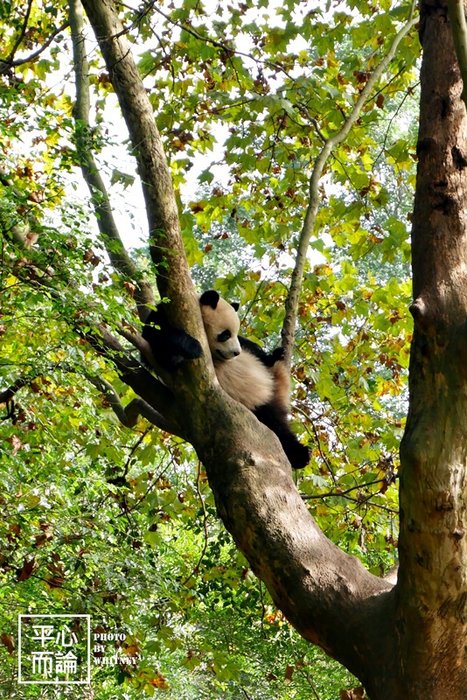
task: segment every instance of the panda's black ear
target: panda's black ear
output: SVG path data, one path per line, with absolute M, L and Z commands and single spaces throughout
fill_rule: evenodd
M 233 302 L 229 305 L 231 305 L 235 311 L 238 311 L 240 305 L 239 302 Z
M 213 309 L 216 309 L 220 298 L 220 295 L 214 290 L 206 290 L 201 296 L 199 300 L 200 305 L 209 306 Z

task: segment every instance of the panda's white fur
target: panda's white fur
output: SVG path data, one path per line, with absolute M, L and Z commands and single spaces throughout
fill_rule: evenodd
M 238 336 L 240 323 L 235 307 L 219 297 L 216 307 L 201 303 L 200 306 L 204 325 L 218 380 L 223 389 L 233 398 L 252 410 L 259 406 L 271 403 L 275 400 L 287 411 L 288 407 L 289 384 L 288 375 L 282 362 L 278 362 L 271 368 L 267 367 L 254 355 L 241 347 Z
M 216 374 L 222 388 L 234 399 L 245 405 L 248 409 L 253 410 L 258 406 L 270 403 L 274 396 L 274 380 L 272 372 L 263 366 L 260 361 L 248 352 L 244 351 L 237 356 L 227 361 L 214 361 Z

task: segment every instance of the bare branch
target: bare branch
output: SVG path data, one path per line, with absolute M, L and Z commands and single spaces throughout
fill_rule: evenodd
M 416 4 L 415 0 L 412 4 L 409 19 L 395 36 L 387 53 L 372 73 L 354 106 L 352 111 L 338 132 L 326 140 L 315 162 L 309 184 L 309 201 L 300 237 L 297 253 L 295 267 L 292 274 L 291 284 L 286 302 L 286 312 L 282 332 L 282 344 L 284 348 L 286 362 L 290 366 L 293 348 L 299 301 L 309 243 L 315 226 L 316 216 L 320 205 L 319 184 L 326 163 L 334 148 L 346 138 L 359 116 L 363 107 L 370 97 L 375 86 L 394 57 L 401 42 L 415 25 L 417 20 L 414 16 Z

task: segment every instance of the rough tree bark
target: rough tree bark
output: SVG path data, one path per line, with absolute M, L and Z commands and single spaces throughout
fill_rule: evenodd
M 411 309 L 415 324 L 410 367 L 410 407 L 406 431 L 401 448 L 401 504 L 400 571 L 397 592 L 397 626 L 400 648 L 400 665 L 407 697 L 447 698 L 457 700 L 467 697 L 467 511 L 466 507 L 467 493 L 467 229 L 467 127 L 465 106 L 461 99 L 462 86 L 447 15 L 447 3 L 434 0 L 422 2 L 420 36 L 423 48 L 417 182 L 413 223 L 413 303 Z
M 292 481 L 289 466 L 274 435 L 245 409 L 228 398 L 217 386 L 208 357 L 188 365 L 178 376 L 165 378 L 174 398 L 171 408 L 184 436 L 192 443 L 205 464 L 220 516 L 280 609 L 305 638 L 321 646 L 360 678 L 372 700 L 422 699 L 459 700 L 466 697 L 465 629 L 467 620 L 466 551 L 465 473 L 467 444 L 465 339 L 467 302 L 465 220 L 462 208 L 466 188 L 465 113 L 459 98 L 461 90 L 444 3 L 439 0 L 424 1 L 422 112 L 419 147 L 420 157 L 414 224 L 414 305 L 415 330 L 411 363 L 410 414 L 402 449 L 403 475 L 400 578 L 396 588 L 368 573 L 357 560 L 347 556 L 326 539 L 313 522 Z M 176 316 L 192 332 L 200 332 L 195 300 L 176 220 L 176 206 L 160 141 L 145 92 L 111 0 L 82 0 L 98 41 L 129 129 L 146 197 L 153 254 L 161 290 L 171 298 Z M 162 411 L 157 396 L 146 390 L 143 399 L 157 411 Z

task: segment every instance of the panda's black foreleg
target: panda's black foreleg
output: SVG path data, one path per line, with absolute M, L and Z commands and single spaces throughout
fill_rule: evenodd
M 172 371 L 176 369 L 186 360 L 191 360 L 200 357 L 202 353 L 202 349 L 199 341 L 191 336 L 182 329 L 170 324 L 162 305 L 158 305 L 158 307 L 150 312 L 145 322 L 142 333 L 142 337 L 149 343 L 155 359 L 157 363 L 167 370 Z M 144 357 L 142 360 L 145 363 Z
M 293 469 L 299 469 L 303 468 L 308 464 L 310 457 L 309 449 L 301 443 L 295 435 L 290 429 L 285 412 L 272 404 L 269 404 L 255 408 L 254 413 L 259 420 L 268 427 L 276 434 L 280 441 L 284 451 Z
M 174 370 L 187 360 L 192 360 L 200 357 L 202 353 L 202 349 L 198 340 L 186 333 L 183 329 L 172 327 L 165 339 L 166 346 L 160 351 L 160 344 L 158 347 L 157 353 L 162 360 L 161 365 L 170 370 Z
M 273 367 L 276 362 L 284 359 L 284 350 L 281 346 L 277 348 L 270 353 L 265 352 L 259 345 L 248 339 L 238 335 L 238 339 L 243 350 L 245 350 L 256 357 L 263 365 L 269 368 Z

